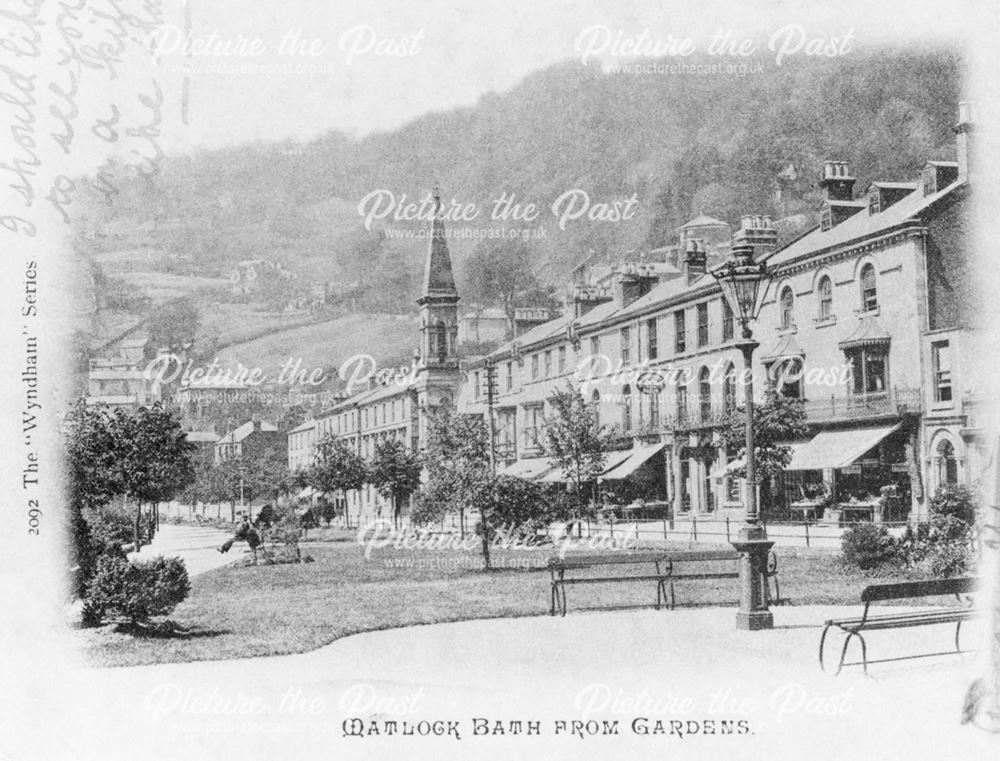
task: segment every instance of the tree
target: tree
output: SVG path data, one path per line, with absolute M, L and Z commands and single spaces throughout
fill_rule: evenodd
M 489 475 L 489 438 L 485 421 L 481 416 L 458 414 L 443 406 L 430 414 L 428 422 L 428 440 L 425 458 L 428 474 L 428 482 L 419 510 L 415 516 L 418 522 L 430 522 L 440 519 L 446 512 L 454 511 L 459 513 L 460 530 L 464 537 L 466 508 L 473 503 L 474 496 Z
M 563 390 L 557 390 L 549 400 L 555 414 L 545 418 L 543 427 L 545 452 L 561 470 L 573 488 L 576 503 L 575 518 L 579 519 L 583 513 L 583 490 L 585 484 L 593 484 L 604 469 L 608 440 L 595 419 L 593 408 L 583 398 L 579 391 L 570 384 Z
M 382 496 L 391 500 L 394 522 L 398 528 L 403 502 L 419 488 L 422 469 L 421 459 L 418 454 L 405 448 L 403 444 L 393 439 L 389 439 L 377 444 L 374 455 L 368 467 L 368 482 L 374 486 Z
M 531 250 L 525 242 L 518 238 L 485 238 L 477 246 L 468 265 L 468 275 L 474 292 L 480 299 L 488 301 L 498 298 L 512 330 L 513 330 L 516 301 L 523 292 L 541 289 L 540 285 L 532 270 L 534 258 Z
M 113 497 L 122 493 L 123 487 L 117 465 L 117 449 L 119 442 L 112 427 L 112 421 L 108 411 L 88 407 L 82 398 L 68 414 L 65 422 L 66 460 L 68 467 L 70 502 L 82 508 L 105 504 Z
M 512 538 L 518 538 L 529 541 L 535 537 L 539 529 L 545 529 L 554 521 L 565 519 L 567 504 L 565 500 L 547 498 L 540 484 L 512 476 L 501 475 L 489 478 L 477 495 L 481 511 L 481 525 L 476 529 L 481 533 L 486 532 L 491 539 L 500 531 Z
M 754 441 L 756 472 L 758 478 L 767 479 L 777 476 L 787 467 L 791 460 L 791 449 L 786 443 L 808 436 L 803 400 L 783 396 L 771 387 L 767 387 L 762 404 L 754 405 Z M 723 444 L 731 456 L 745 457 L 746 423 L 745 411 L 736 411 L 729 412 L 722 429 Z M 745 477 L 745 466 L 732 472 L 739 477 Z
M 148 327 L 150 342 L 155 349 L 166 349 L 173 353 L 177 354 L 188 348 L 194 342 L 200 322 L 200 317 L 197 306 L 189 297 L 181 297 L 166 303 L 159 307 L 149 320 Z
M 115 440 L 116 465 L 119 475 L 123 495 L 137 503 L 134 526 L 136 549 L 141 547 L 140 519 L 143 505 L 169 500 L 194 481 L 195 473 L 192 457 L 195 447 L 187 438 L 177 419 L 158 403 L 150 407 L 141 407 L 131 414 L 120 408 L 116 410 L 111 422 L 112 434 Z
M 317 445 L 313 463 L 304 473 L 304 482 L 321 494 L 326 494 L 361 489 L 367 481 L 368 475 L 367 465 L 364 460 L 350 445 L 345 439 L 327 435 Z
M 76 589 L 82 594 L 95 569 L 97 560 L 105 554 L 121 552 L 101 530 L 96 536 L 90 521 L 116 497 L 125 497 L 137 501 L 132 530 L 136 548 L 141 544 L 141 512 L 143 503 L 169 500 L 193 481 L 194 473 L 191 457 L 193 446 L 187 440 L 177 421 L 158 405 L 131 413 L 119 409 L 112 413 L 105 410 L 90 408 L 81 400 L 66 416 L 65 433 L 70 502 Z

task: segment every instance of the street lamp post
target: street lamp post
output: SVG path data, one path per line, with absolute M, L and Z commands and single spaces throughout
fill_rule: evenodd
M 741 339 L 737 344 L 744 358 L 746 479 L 745 522 L 732 546 L 741 554 L 740 571 L 740 606 L 737 616 L 737 628 L 743 630 L 760 630 L 773 628 L 773 615 L 768 607 L 767 572 L 767 556 L 774 543 L 768 540 L 760 522 L 757 498 L 754 428 L 753 373 L 752 356 L 759 343 L 753 339 L 751 323 L 756 320 L 770 284 L 772 276 L 765 262 L 755 262 L 754 247 L 745 228 L 733 245 L 733 258 L 712 272 L 719 283 L 741 327 Z

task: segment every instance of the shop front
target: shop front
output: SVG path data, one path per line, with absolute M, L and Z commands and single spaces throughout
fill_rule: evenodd
M 782 473 L 761 485 L 761 501 L 766 521 L 792 520 L 840 525 L 858 522 L 890 523 L 907 521 L 911 504 L 911 475 L 915 466 L 910 460 L 909 431 L 899 424 L 821 431 L 807 441 L 790 442 L 791 460 Z M 730 473 L 743 466 L 742 457 L 715 473 L 719 479 L 731 479 Z

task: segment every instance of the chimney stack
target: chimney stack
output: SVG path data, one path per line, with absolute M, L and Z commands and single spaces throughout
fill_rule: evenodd
M 684 255 L 684 267 L 687 277 L 688 285 L 705 274 L 707 269 L 707 254 L 702 240 L 698 238 L 689 238 L 686 243 Z
M 613 298 L 605 289 L 594 286 L 577 286 L 574 291 L 573 302 L 573 313 L 574 319 L 578 319 L 598 305 L 612 300 Z
M 964 101 L 959 103 L 959 114 L 958 123 L 952 128 L 956 134 L 957 159 L 958 165 L 958 179 L 970 180 L 970 164 L 974 161 L 970 159 L 973 126 L 972 103 Z
M 744 215 L 741 220 L 741 227 L 734 236 L 732 246 L 734 253 L 738 247 L 742 248 L 748 246 L 752 247 L 754 260 L 758 261 L 774 252 L 777 248 L 778 234 L 769 215 Z
M 840 161 L 828 161 L 824 162 L 823 173 L 819 183 L 824 201 L 851 201 L 853 197 L 853 189 L 856 179 L 849 174 L 847 162 Z

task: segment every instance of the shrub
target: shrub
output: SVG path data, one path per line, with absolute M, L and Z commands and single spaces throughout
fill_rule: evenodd
M 98 561 L 94 575 L 87 586 L 85 604 L 85 621 L 90 624 L 116 619 L 125 619 L 135 623 L 147 623 L 151 617 L 166 615 L 185 599 L 190 590 L 190 584 L 184 562 L 178 558 L 167 558 L 159 557 L 148 561 L 130 562 L 121 557 L 103 556 Z
M 318 506 L 322 518 L 326 525 L 330 526 L 334 518 L 336 518 L 338 514 L 337 506 L 334 502 L 323 500 Z
M 274 537 L 285 546 L 286 552 L 298 561 L 302 560 L 299 548 L 299 542 L 304 532 L 303 526 L 304 522 L 293 507 L 288 507 L 280 516 L 275 526 Z
M 312 508 L 307 508 L 300 517 L 301 527 L 305 530 L 318 527 L 318 522 L 315 513 Z
M 110 545 L 115 544 L 120 545 L 134 541 L 135 511 L 117 500 L 100 506 L 87 508 L 82 512 L 89 526 L 92 536 L 101 543 Z
M 274 508 L 271 504 L 265 504 L 258 513 L 257 520 L 263 528 L 268 528 L 277 522 L 278 516 Z
M 930 572 L 936 577 L 945 577 L 960 576 L 966 573 L 973 564 L 972 551 L 967 543 L 948 541 L 933 545 L 927 557 Z
M 891 560 L 896 556 L 897 544 L 895 540 L 889 533 L 886 527 L 873 524 L 863 523 L 852 527 L 843 534 L 841 543 L 843 559 L 848 565 L 864 570 L 872 569 L 883 563 Z
M 947 485 L 938 488 L 930 502 L 930 511 L 933 516 L 950 516 L 970 525 L 975 523 L 978 506 L 978 499 L 974 490 L 964 485 Z
M 935 515 L 929 523 L 920 524 L 915 532 L 909 526 L 899 544 L 899 553 L 905 560 L 908 566 L 918 568 L 931 575 L 941 577 L 957 576 L 966 572 L 973 566 L 972 539 L 972 529 L 967 523 L 952 515 Z

